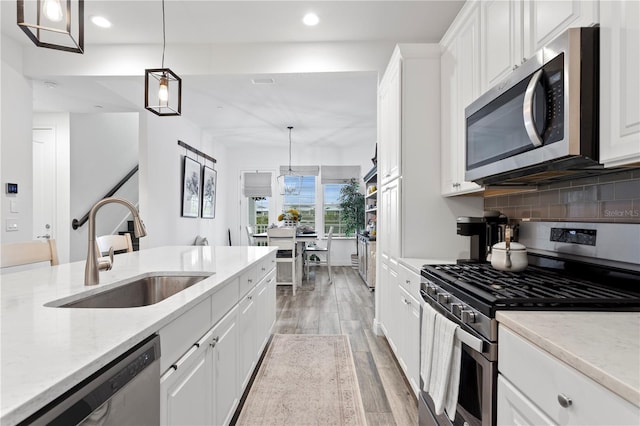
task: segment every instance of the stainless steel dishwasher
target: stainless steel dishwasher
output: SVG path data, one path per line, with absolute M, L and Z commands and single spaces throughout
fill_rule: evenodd
M 46 425 L 133 425 L 137 426 L 148 425 L 158 425 L 160 421 L 160 338 L 156 334 L 137 345 L 79 384 L 21 424 Z

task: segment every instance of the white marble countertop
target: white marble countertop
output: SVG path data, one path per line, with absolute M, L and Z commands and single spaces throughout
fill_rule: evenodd
M 0 320 L 0 425 L 16 424 L 97 370 L 195 305 L 200 300 L 215 293 L 220 284 L 235 276 L 275 249 L 271 247 L 234 247 L 176 246 L 150 249 L 116 256 L 113 269 L 100 273 L 100 285 L 84 287 L 84 261 L 8 274 L 0 276 L 1 305 Z M 120 281 L 150 272 L 212 272 L 210 277 L 154 305 L 136 308 L 114 309 L 75 309 L 42 306 L 52 301 L 86 292 L 100 292 Z
M 635 405 L 640 407 L 640 313 L 634 312 L 565 312 L 499 311 L 495 317 L 500 323 L 549 353 Z
M 448 260 L 438 259 L 432 259 L 410 258 L 400 258 L 398 262 L 409 269 L 418 274 L 420 274 L 421 269 L 423 265 L 428 264 L 436 265 L 439 264 L 455 264 L 457 261 L 449 259 Z

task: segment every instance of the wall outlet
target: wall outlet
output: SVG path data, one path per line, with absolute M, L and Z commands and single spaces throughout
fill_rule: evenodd
M 6 231 L 18 231 L 19 229 L 18 219 L 7 219 L 6 222 Z

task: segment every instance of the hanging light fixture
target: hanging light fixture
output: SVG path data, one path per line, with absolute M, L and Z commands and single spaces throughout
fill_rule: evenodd
M 159 116 L 174 116 L 181 115 L 181 102 L 182 82 L 180 77 L 168 68 L 164 68 L 164 60 L 166 44 L 165 11 L 164 0 L 162 0 L 163 34 L 162 68 L 150 69 L 145 69 L 145 108 Z
M 84 0 L 17 0 L 17 24 L 33 42 L 35 46 L 82 54 L 84 51 Z
M 294 173 L 291 167 L 291 151 L 292 147 L 291 136 L 292 126 L 288 126 L 289 132 L 289 161 L 287 170 L 281 173 L 278 177 L 278 181 L 281 195 L 290 196 L 295 196 L 299 195 L 301 190 L 302 184 L 302 176 L 298 175 Z

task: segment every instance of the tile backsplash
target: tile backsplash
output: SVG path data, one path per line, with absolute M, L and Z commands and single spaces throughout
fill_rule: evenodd
M 640 169 L 632 169 L 608 174 L 538 186 L 537 191 L 529 191 L 504 195 L 485 197 L 484 202 L 485 210 L 498 210 L 511 219 L 528 219 L 534 221 L 554 221 L 624 223 L 640 223 Z

